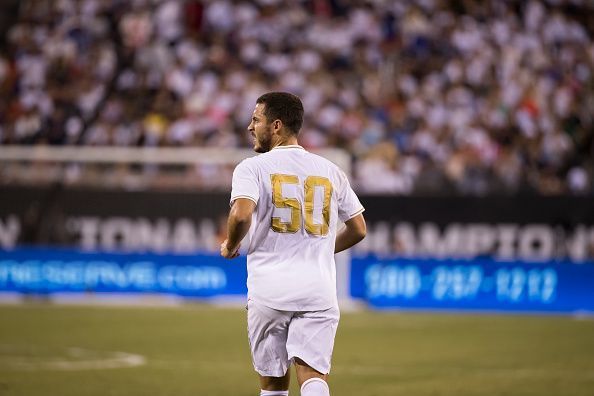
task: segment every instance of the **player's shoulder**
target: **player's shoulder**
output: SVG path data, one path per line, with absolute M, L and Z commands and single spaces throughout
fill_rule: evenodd
M 319 154 L 311 152 L 312 151 L 303 150 L 305 156 L 307 156 L 308 160 L 319 164 L 327 167 L 334 170 L 340 171 L 340 168 L 333 162 Z
M 345 173 L 335 163 L 320 155 L 307 150 L 300 146 L 288 146 L 274 149 L 243 160 L 236 166 L 238 167 L 254 169 L 272 164 L 278 163 L 278 161 L 290 158 L 320 167 L 330 169 L 332 173 L 336 173 L 341 175 Z
M 331 172 L 341 178 L 346 177 L 346 175 L 343 169 L 338 166 L 338 165 L 327 158 L 321 155 L 314 153 L 308 152 L 310 156 L 313 156 L 310 158 L 314 158 L 317 163 L 322 165 L 329 169 Z

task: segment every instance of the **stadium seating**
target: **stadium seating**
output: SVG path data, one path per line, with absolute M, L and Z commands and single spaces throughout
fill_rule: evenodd
M 249 135 L 245 131 L 256 96 L 268 90 L 289 90 L 302 96 L 308 113 L 300 141 L 308 148 L 338 147 L 347 150 L 353 158 L 355 185 L 359 192 L 389 194 L 460 194 L 475 195 L 529 193 L 545 195 L 592 194 L 594 177 L 592 112 L 594 71 L 593 6 L 589 0 L 505 1 L 371 1 L 306 0 L 212 1 L 25 0 L 5 3 L 3 17 L 6 33 L 0 42 L 0 144 L 41 145 L 250 147 Z

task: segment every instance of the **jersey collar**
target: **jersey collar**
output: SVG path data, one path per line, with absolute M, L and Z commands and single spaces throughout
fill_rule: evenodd
M 295 148 L 303 150 L 305 150 L 302 146 L 298 145 L 285 145 L 281 146 L 277 146 L 273 148 L 272 149 L 272 150 L 281 149 L 288 149 Z

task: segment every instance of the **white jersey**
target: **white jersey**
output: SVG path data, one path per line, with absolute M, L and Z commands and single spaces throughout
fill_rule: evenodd
M 235 169 L 232 182 L 231 203 L 238 198 L 248 198 L 256 203 L 249 234 L 249 243 L 247 260 L 248 276 L 248 298 L 274 309 L 292 311 L 306 311 L 323 310 L 337 305 L 334 251 L 338 222 L 347 220 L 361 213 L 364 209 L 351 187 L 345 174 L 333 163 L 317 155 L 308 152 L 298 145 L 276 147 L 269 152 L 242 161 Z

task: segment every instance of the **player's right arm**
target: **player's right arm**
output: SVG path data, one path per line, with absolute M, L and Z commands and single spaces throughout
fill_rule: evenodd
M 240 246 L 240 243 L 248 232 L 251 224 L 252 214 L 255 209 L 256 205 L 252 200 L 245 198 L 239 198 L 234 201 L 230 211 L 227 224 L 228 228 L 227 238 L 221 245 L 221 255 L 226 258 L 234 258 L 239 255 L 238 251 Z
M 256 208 L 259 197 L 259 192 L 258 177 L 254 168 L 252 160 L 248 159 L 243 161 L 235 168 L 232 180 L 231 207 L 227 223 L 227 238 L 221 245 L 221 255 L 226 258 L 233 258 L 237 257 L 240 243 L 249 231 L 252 219 L 252 215 Z
M 335 253 L 340 252 L 349 248 L 356 244 L 366 237 L 366 224 L 364 219 L 363 214 L 359 214 L 345 222 L 345 227 L 339 231 L 336 238 L 335 247 Z

